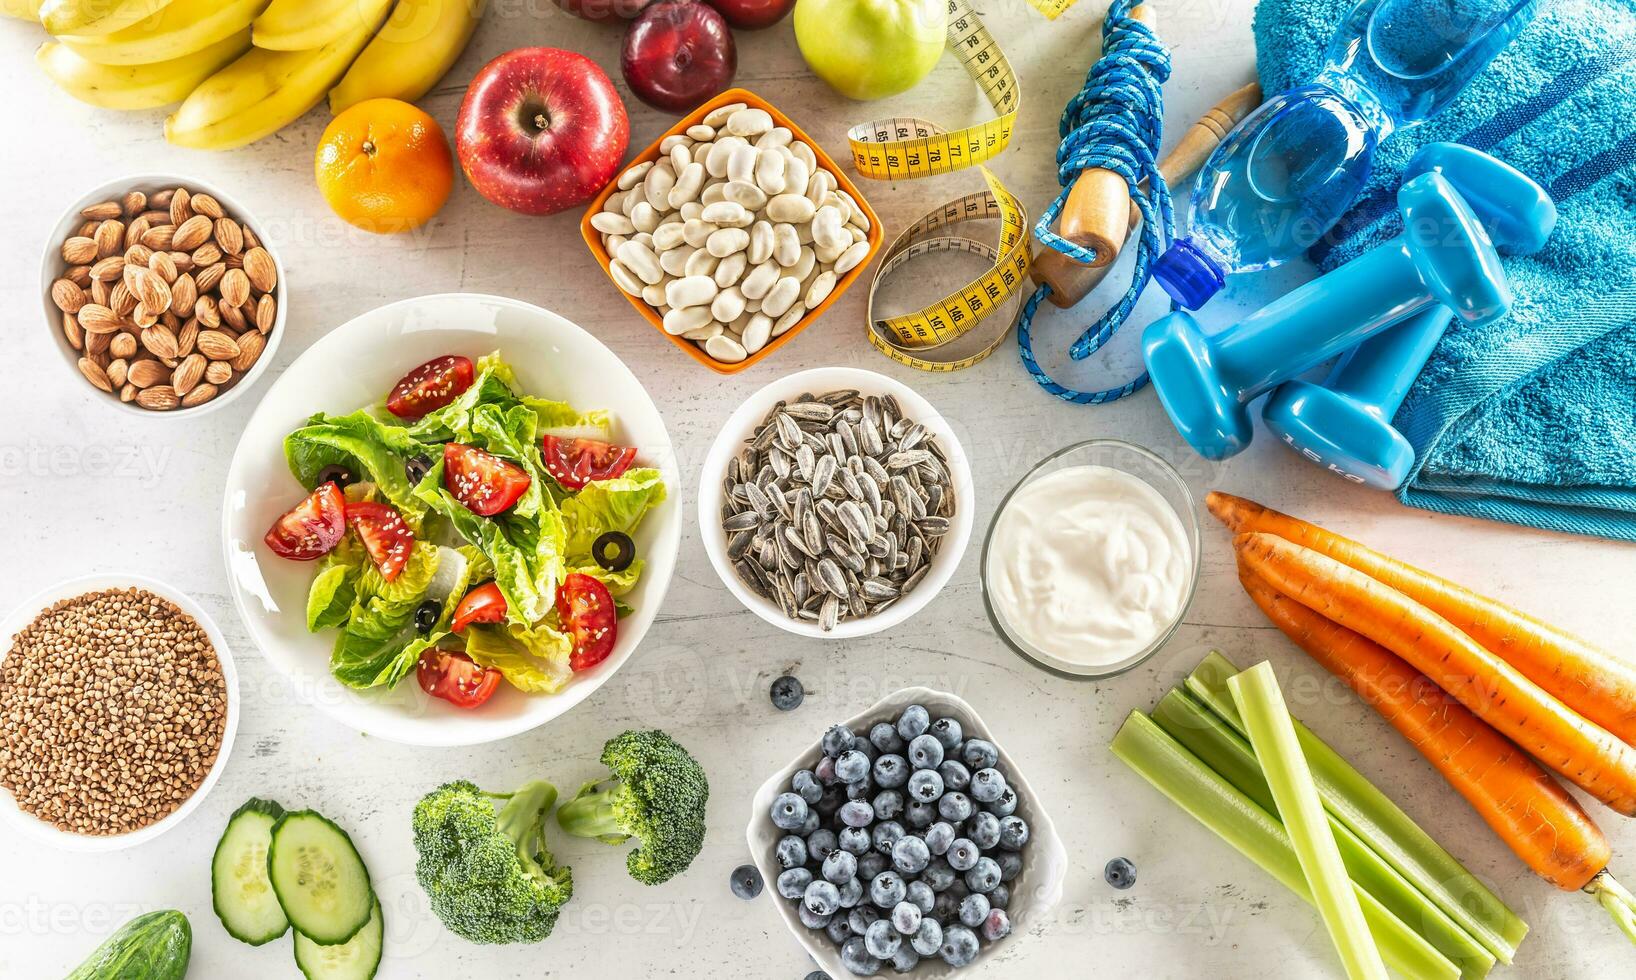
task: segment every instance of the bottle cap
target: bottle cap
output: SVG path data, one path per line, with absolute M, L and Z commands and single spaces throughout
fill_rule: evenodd
M 1152 276 L 1172 298 L 1185 309 L 1197 310 L 1223 288 L 1225 280 L 1223 272 L 1210 256 L 1186 239 L 1179 239 L 1153 262 Z

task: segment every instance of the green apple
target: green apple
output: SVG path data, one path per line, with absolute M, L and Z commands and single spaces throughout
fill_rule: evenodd
M 844 96 L 860 100 L 874 100 L 902 92 L 912 88 L 934 68 L 945 46 L 948 16 L 946 0 L 797 0 L 794 12 L 794 31 L 802 55 L 813 72 Z

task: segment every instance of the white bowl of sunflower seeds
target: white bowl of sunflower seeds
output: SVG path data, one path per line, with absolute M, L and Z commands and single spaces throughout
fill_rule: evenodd
M 968 459 L 947 421 L 918 393 L 891 378 L 863 369 L 830 367 L 796 373 L 769 384 L 746 400 L 727 420 L 704 462 L 699 497 L 699 522 L 707 552 L 722 583 L 756 616 L 791 633 L 817 638 L 845 639 L 874 634 L 902 623 L 926 606 L 952 577 L 970 538 L 976 499 Z

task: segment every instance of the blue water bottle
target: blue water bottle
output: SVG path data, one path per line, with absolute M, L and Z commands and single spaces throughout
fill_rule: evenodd
M 1368 180 L 1377 145 L 1396 129 L 1415 125 L 1444 109 L 1529 21 L 1538 0 L 1360 0 L 1335 32 L 1326 51 L 1326 65 L 1312 82 L 1271 98 L 1230 132 L 1202 167 L 1190 201 L 1189 237 L 1177 240 L 1153 265 L 1154 277 L 1182 308 L 1197 310 L 1223 287 L 1226 275 L 1271 268 L 1301 255 L 1338 221 Z

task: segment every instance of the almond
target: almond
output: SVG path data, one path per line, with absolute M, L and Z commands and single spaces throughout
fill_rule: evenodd
M 128 369 L 128 381 L 140 388 L 152 387 L 168 379 L 169 373 L 159 361 L 147 359 L 130 362 Z
M 115 284 L 112 288 L 109 305 L 115 314 L 121 317 L 128 317 L 134 310 L 138 301 L 125 283 L 122 281 Z
M 85 237 L 94 239 L 97 227 L 100 225 L 100 221 L 84 221 L 77 229 L 73 237 Z
M 173 292 L 160 274 L 150 269 L 141 268 L 137 270 L 136 285 L 133 290 L 142 306 L 156 317 L 171 307 Z
M 224 217 L 225 213 L 220 204 L 210 195 L 206 193 L 194 193 L 191 199 L 191 206 L 196 213 L 214 219 L 220 219 Z
M 235 332 L 243 332 L 251 327 L 243 306 L 228 306 L 224 300 L 217 306 L 223 321 L 224 327 L 229 328 Z
M 247 249 L 257 248 L 263 246 L 259 238 L 248 225 L 241 225 L 241 229 L 245 244 Z
M 159 322 L 159 314 L 150 311 L 139 302 L 131 312 L 130 318 L 140 328 L 145 328 L 153 326 Z
M 83 289 L 88 289 L 92 282 L 89 265 L 74 265 L 65 270 L 63 277 L 72 281 Z
M 220 330 L 209 329 L 200 331 L 196 342 L 197 350 L 211 360 L 225 360 L 232 361 L 242 353 L 241 345 L 230 335 Z
M 276 323 L 277 305 L 272 295 L 262 295 L 257 303 L 254 319 L 256 327 L 260 334 L 265 335 L 271 331 Z
M 126 226 L 123 237 L 124 247 L 128 249 L 140 242 L 143 235 L 149 230 L 150 222 L 145 217 L 137 217 Z
M 191 206 L 191 196 L 188 190 L 179 187 L 175 189 L 168 207 L 170 212 L 173 225 L 179 226 L 195 215 Z
M 81 372 L 89 382 L 102 391 L 112 393 L 113 387 L 107 372 L 88 357 L 81 357 L 78 362 L 78 366 Z
M 105 201 L 86 207 L 80 211 L 80 216 L 87 219 L 100 221 L 120 217 L 123 213 L 123 209 L 119 203 L 112 201 Z
M 107 220 L 99 224 L 93 236 L 98 246 L 98 256 L 105 257 L 116 254 L 123 249 L 125 226 L 117 220 Z
M 122 200 L 122 211 L 127 217 L 136 216 L 147 209 L 147 196 L 143 191 L 133 190 L 126 193 Z
M 233 370 L 230 362 L 217 360 L 208 363 L 204 373 L 204 380 L 211 384 L 219 386 L 231 379 L 233 375 Z
M 116 358 L 110 362 L 107 368 L 107 376 L 113 388 L 122 388 L 127 382 L 128 363 L 122 359 Z
M 68 238 L 63 244 L 61 252 L 63 260 L 70 265 L 79 265 L 93 263 L 98 256 L 98 244 L 95 239 L 77 236 Z
M 139 390 L 136 386 L 127 382 L 121 389 L 119 393 L 120 402 L 127 403 L 134 401 L 135 397 Z
M 214 222 L 214 233 L 216 241 L 223 252 L 230 255 L 236 255 L 241 253 L 244 247 L 242 231 L 238 223 L 230 218 L 220 217 Z
M 168 253 L 163 251 L 153 253 L 148 261 L 148 267 L 155 273 L 168 285 L 172 286 L 178 278 L 179 272 Z
M 241 307 L 250 297 L 251 283 L 243 269 L 230 269 L 225 272 L 219 291 L 224 304 L 228 306 Z
M 133 266 L 147 267 L 154 253 L 147 246 L 136 244 L 127 248 L 124 255 L 127 267 Z
M 184 358 L 171 375 L 171 386 L 179 396 L 185 397 L 201 380 L 208 360 L 200 354 L 194 353 Z
M 198 385 L 181 399 L 182 407 L 189 408 L 204 404 L 216 397 L 219 389 L 215 385 L 208 383 Z
M 172 301 L 171 308 L 190 312 L 194 307 L 198 297 L 198 293 L 194 278 L 191 274 L 182 274 L 177 276 L 171 286 Z
M 94 334 L 110 334 L 120 329 L 123 325 L 123 320 L 108 307 L 92 303 L 86 303 L 78 310 L 76 316 L 79 324 L 86 332 Z
M 213 264 L 203 264 L 195 276 L 198 294 L 202 295 L 211 292 L 219 285 L 227 270 L 225 265 L 218 262 Z
M 214 330 L 221 325 L 221 319 L 216 299 L 209 295 L 202 295 L 196 302 L 193 312 L 203 328 Z
M 100 280 L 93 280 L 89 289 L 92 302 L 106 306 L 110 305 L 112 290 L 108 282 Z
M 249 333 L 238 339 L 237 344 L 239 352 L 230 362 L 233 369 L 240 373 L 248 372 L 255 363 L 265 348 L 265 338 L 259 333 Z
M 76 313 L 90 301 L 84 290 L 73 281 L 63 278 L 55 281 L 51 288 L 51 297 L 56 306 L 64 313 Z
M 148 221 L 151 229 L 170 226 L 173 224 L 167 209 L 156 209 L 151 208 L 143 213 L 139 217 L 145 217 Z
M 191 316 L 186 322 L 181 325 L 177 333 L 179 356 L 185 356 L 192 353 L 195 349 L 198 335 L 200 331 L 199 321 Z
M 74 316 L 64 313 L 62 317 L 62 323 L 61 328 L 65 338 L 71 347 L 78 352 L 84 349 L 84 333 L 77 320 Z
M 169 251 L 173 248 L 174 236 L 174 227 L 166 225 L 164 226 L 150 228 L 141 238 L 141 244 L 157 251 Z
M 141 341 L 143 346 L 156 357 L 162 360 L 172 360 L 178 357 L 178 348 L 176 336 L 167 328 L 163 326 L 152 326 L 141 330 Z
M 138 343 L 135 335 L 127 331 L 122 331 L 115 334 L 110 342 L 110 352 L 115 358 L 130 359 L 136 354 Z
M 101 259 L 91 267 L 90 274 L 95 281 L 111 282 L 121 277 L 125 263 L 124 256 L 112 255 Z
M 206 266 L 222 262 L 224 257 L 219 247 L 213 242 L 206 242 L 192 251 L 192 257 L 196 265 Z
M 177 408 L 180 404 L 180 400 L 174 390 L 168 384 L 141 389 L 135 396 L 136 403 L 143 408 L 156 411 L 168 411 Z
M 104 333 L 88 333 L 85 336 L 84 349 L 86 354 L 94 358 L 100 355 L 106 356 L 111 344 L 112 334 Z
M 199 248 L 209 240 L 213 229 L 213 220 L 199 213 L 176 227 L 173 236 L 173 244 L 176 249 L 184 251 L 192 251 Z
M 168 211 L 170 204 L 173 199 L 176 192 L 175 189 L 167 189 L 156 192 L 149 197 L 148 204 L 149 208 L 159 209 Z
M 276 286 L 278 280 L 276 267 L 270 255 L 264 248 L 257 246 L 249 249 L 243 254 L 243 271 L 256 291 L 263 293 L 271 293 Z
M 169 257 L 180 273 L 187 273 L 194 270 L 195 264 L 190 254 L 185 252 L 178 251 L 173 249 L 167 253 Z

